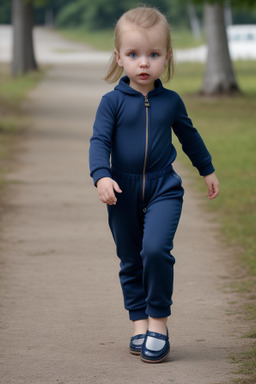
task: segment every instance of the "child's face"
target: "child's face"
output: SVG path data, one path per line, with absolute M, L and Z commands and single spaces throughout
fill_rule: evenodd
M 171 52 L 166 50 L 166 38 L 161 25 L 156 25 L 147 29 L 143 29 L 132 25 L 127 25 L 123 31 L 121 37 L 121 42 L 120 51 L 115 50 L 117 64 L 122 67 L 129 78 L 131 87 L 145 95 L 149 92 L 154 89 L 154 83 L 162 74 L 170 56 Z

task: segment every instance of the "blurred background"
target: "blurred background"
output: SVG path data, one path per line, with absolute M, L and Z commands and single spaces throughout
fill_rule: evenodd
M 233 72 L 231 60 L 256 60 L 256 9 L 254 0 L 215 0 L 207 2 L 203 0 L 147 0 L 144 5 L 155 6 L 166 15 L 172 29 L 172 39 L 177 61 L 188 61 L 207 62 L 205 79 L 201 91 L 206 94 L 210 94 L 222 92 L 227 93 L 239 90 Z M 113 30 L 116 22 L 122 13 L 133 7 L 140 5 L 136 0 L 92 0 L 2 0 L 0 11 L 0 25 L 2 24 L 0 32 L 0 61 L 12 61 L 11 73 L 15 76 L 31 70 L 36 70 L 38 66 L 34 46 L 33 26 L 41 27 L 57 31 L 67 38 L 78 42 L 82 42 L 96 49 L 103 51 L 113 51 Z M 12 42 L 12 50 L 7 58 L 4 51 L 6 47 L 8 37 Z M 11 30 L 4 29 L 2 25 L 12 25 Z M 40 58 L 41 48 L 37 52 Z M 188 51 L 181 53 L 182 48 Z M 47 44 L 51 44 L 50 37 Z M 217 80 L 213 83 L 215 76 Z M 226 78 L 225 83 L 222 78 Z
M 114 0 L 110 1 L 102 0 L 35 0 L 30 2 L 34 8 L 34 21 L 36 25 L 44 25 L 53 26 L 57 28 L 84 28 L 89 31 L 112 29 L 116 21 L 120 16 L 125 11 L 140 4 L 140 2 L 133 0 Z M 147 0 L 144 4 L 155 6 L 166 15 L 171 25 L 175 26 L 175 29 L 181 29 L 185 31 L 192 31 L 196 40 L 199 36 L 199 32 L 196 27 L 202 28 L 203 1 L 181 0 Z M 253 5 L 254 1 L 237 1 L 231 3 L 231 1 L 225 1 L 224 4 L 228 24 L 256 24 L 256 9 L 249 9 L 247 5 Z M 11 24 L 11 12 L 12 2 L 9 0 L 2 0 L 0 8 L 0 24 Z

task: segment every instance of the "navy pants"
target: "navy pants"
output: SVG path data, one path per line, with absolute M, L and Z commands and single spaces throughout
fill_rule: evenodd
M 117 182 L 122 190 L 122 194 L 117 194 L 117 205 L 108 207 L 109 217 L 109 224 L 117 249 L 117 254 L 121 261 L 119 275 L 124 297 L 124 304 L 130 315 L 131 320 L 145 319 L 149 316 L 159 318 L 169 316 L 171 312 L 170 307 L 172 303 L 173 283 L 173 266 L 176 260 L 171 253 L 173 246 L 173 240 L 178 224 L 181 212 L 184 192 L 181 183 L 181 178 L 170 168 L 157 172 L 147 173 L 146 178 L 144 199 L 142 199 L 142 175 L 125 173 L 112 169 L 112 178 Z

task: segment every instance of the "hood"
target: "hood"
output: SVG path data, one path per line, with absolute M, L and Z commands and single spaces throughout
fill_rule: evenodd
M 125 76 L 120 79 L 119 84 L 113 89 L 121 91 L 123 93 L 136 96 L 140 95 L 141 96 L 142 94 L 134 89 L 130 87 L 129 83 L 130 83 L 128 76 Z M 151 90 L 148 95 L 153 95 L 161 93 L 164 89 L 162 85 L 162 83 L 160 79 L 157 79 L 155 82 L 155 89 Z

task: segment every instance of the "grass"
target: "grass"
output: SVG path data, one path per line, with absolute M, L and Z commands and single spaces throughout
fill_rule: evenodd
M 243 264 L 249 271 L 251 275 L 256 276 L 256 246 L 255 242 L 256 224 L 256 201 L 255 152 L 256 132 L 255 128 L 256 112 L 256 86 L 255 82 L 256 70 L 254 62 L 242 62 L 235 65 L 238 79 L 243 95 L 230 98 L 223 98 L 205 99 L 195 96 L 201 85 L 203 73 L 203 65 L 197 64 L 179 64 L 174 78 L 172 79 L 170 87 L 182 95 L 190 116 L 204 139 L 212 155 L 215 168 L 220 182 L 221 194 L 216 200 L 209 202 L 208 206 L 217 213 L 221 224 L 221 231 L 230 244 L 240 249 L 240 258 Z M 179 149 L 179 156 L 185 164 L 189 164 L 189 159 L 188 161 Z
M 5 176 L 10 164 L 10 159 L 12 155 L 14 145 L 18 136 L 26 126 L 27 122 L 25 116 L 20 107 L 21 103 L 25 100 L 28 93 L 37 83 L 42 76 L 42 73 L 30 73 L 26 75 L 15 78 L 12 78 L 9 73 L 9 67 L 2 64 L 0 68 L 0 190 L 6 184 L 6 180 Z
M 249 351 L 244 352 L 238 355 L 231 355 L 230 358 L 231 363 L 236 364 L 240 367 L 234 372 L 239 375 L 243 375 L 244 378 L 242 379 L 235 380 L 235 383 L 240 384 L 255 384 L 256 380 L 256 367 L 255 363 L 256 359 L 256 348 L 254 348 Z
M 172 42 L 174 49 L 183 49 L 194 48 L 206 43 L 205 37 L 203 34 L 199 40 L 198 39 L 197 41 L 193 36 L 190 30 L 186 29 L 179 29 L 171 28 L 171 34 Z
M 255 322 L 256 316 L 255 294 L 256 290 L 255 284 L 256 268 L 256 244 L 255 240 L 256 226 L 256 189 L 255 154 L 256 132 L 255 128 L 256 114 L 256 85 L 255 81 L 256 73 L 255 62 L 236 62 L 235 68 L 242 95 L 231 98 L 221 98 L 203 99 L 195 95 L 201 87 L 204 67 L 198 64 L 178 64 L 175 75 L 171 82 L 170 87 L 182 95 L 190 116 L 202 135 L 206 144 L 212 155 L 214 164 L 220 183 L 221 194 L 216 200 L 207 203 L 208 208 L 216 213 L 221 226 L 221 232 L 225 241 L 233 247 L 239 260 L 241 276 L 238 281 L 234 281 L 233 285 L 230 289 L 240 294 L 241 302 L 240 306 L 243 318 L 252 325 L 252 329 L 244 336 L 255 340 L 256 336 Z M 230 360 L 238 365 L 237 374 L 243 375 L 244 379 L 237 379 L 234 383 L 245 384 L 254 384 L 256 380 L 256 343 L 247 351 L 233 355 Z M 202 194 L 205 194 L 204 184 L 197 175 L 197 171 L 192 172 L 195 184 Z M 180 145 L 177 142 L 178 158 L 191 169 L 190 162 L 180 149 Z
M 93 31 L 93 32 L 80 27 L 81 28 L 63 29 L 57 31 L 66 38 L 88 44 L 89 45 L 99 50 L 106 51 L 112 51 L 114 46 L 114 30 Z M 195 40 L 193 36 L 189 30 L 183 29 L 177 29 L 173 28 L 171 33 L 173 45 L 175 49 L 192 48 L 200 45 L 206 42 L 203 36 L 200 40 Z
M 112 51 L 114 44 L 114 34 L 113 30 L 95 31 L 92 32 L 80 27 L 81 28 L 64 29 L 60 29 L 56 31 L 67 39 L 79 42 L 84 43 L 97 49 L 103 51 Z

